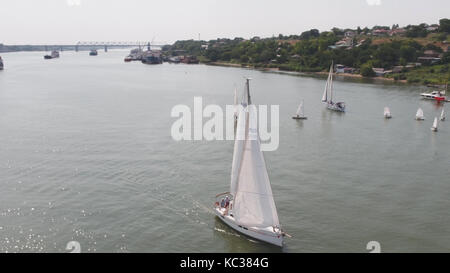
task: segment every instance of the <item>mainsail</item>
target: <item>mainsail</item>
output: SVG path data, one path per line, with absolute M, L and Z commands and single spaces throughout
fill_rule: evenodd
M 232 212 L 235 219 L 238 224 L 250 227 L 279 227 L 279 221 L 264 158 L 261 150 L 257 122 L 257 111 L 255 106 L 251 102 L 247 88 L 248 106 L 240 110 L 238 120 L 237 131 L 234 149 L 230 192 L 234 196 Z
M 331 95 L 332 89 L 332 72 L 333 74 L 332 67 L 334 65 L 331 65 L 329 73 L 325 87 L 324 94 L 323 92 L 322 102 L 327 102 L 328 100 L 328 91 L 330 91 L 330 97 L 332 97 L 332 93 Z
M 302 101 L 299 106 L 296 113 L 298 117 L 299 116 L 302 117 L 304 116 L 303 105 L 303 101 Z
M 384 110 L 384 116 L 386 117 L 391 115 L 390 110 L 388 107 L 385 107 Z
M 237 117 L 238 113 L 238 101 L 237 90 L 235 87 L 234 94 L 234 116 Z
M 443 108 L 441 114 L 440 119 L 441 121 L 445 120 L 445 113 Z
M 438 123 L 438 119 L 439 118 L 435 117 L 432 128 L 433 128 L 437 129 Z
M 416 119 L 422 119 L 424 118 L 424 114 L 422 109 L 420 107 L 417 111 L 416 115 Z

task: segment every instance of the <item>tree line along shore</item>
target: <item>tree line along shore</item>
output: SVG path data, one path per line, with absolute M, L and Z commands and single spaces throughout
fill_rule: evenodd
M 402 28 L 398 25 L 388 26 L 376 26 L 372 28 L 343 29 L 335 28 L 329 31 L 321 32 L 315 28 L 298 35 L 280 35 L 267 38 L 254 37 L 250 39 L 236 38 L 232 39 L 222 38 L 208 41 L 196 40 L 180 40 L 171 45 L 163 47 L 163 55 L 168 56 L 174 56 L 191 55 L 197 57 L 202 63 L 220 65 L 295 72 L 315 73 L 319 74 L 328 70 L 331 63 L 334 62 L 336 73 L 352 77 L 370 77 L 387 80 L 430 85 L 446 85 L 450 80 L 450 19 L 441 19 L 438 24 L 431 24 L 409 25 Z

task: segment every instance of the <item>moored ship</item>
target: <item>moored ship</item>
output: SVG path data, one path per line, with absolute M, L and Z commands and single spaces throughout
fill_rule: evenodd
M 160 51 L 151 50 L 149 51 L 144 52 L 142 59 L 142 63 L 147 64 L 161 64 L 163 63 L 161 53 Z
M 60 56 L 59 52 L 57 51 L 52 51 L 51 53 L 51 57 L 54 58 L 59 58 Z
M 421 93 L 421 97 L 424 99 L 434 100 L 439 101 L 446 101 L 446 99 L 447 99 L 445 95 L 447 93 L 444 91 L 434 91 L 430 93 Z
M 97 56 L 98 54 L 97 50 L 94 49 L 90 51 L 89 55 L 92 56 Z
M 184 56 L 184 58 L 182 58 L 181 62 L 185 64 L 199 64 L 199 60 L 194 56 Z

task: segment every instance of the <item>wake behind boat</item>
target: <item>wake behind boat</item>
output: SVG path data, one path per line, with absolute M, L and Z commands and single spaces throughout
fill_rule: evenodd
M 334 111 L 345 112 L 345 110 L 346 106 L 344 102 L 333 102 L 333 62 L 330 67 L 330 70 L 326 84 L 324 93 L 322 98 L 322 102 L 327 103 L 327 109 L 333 110 Z
M 263 155 L 260 146 L 260 142 L 257 125 L 257 111 L 256 106 L 252 104 L 249 89 L 249 79 L 246 80 L 246 96 L 243 106 L 239 111 L 232 166 L 230 192 L 217 195 L 214 210 L 216 214 L 222 221 L 235 230 L 248 236 L 277 246 L 282 246 L 284 234 L 281 229 L 269 179 Z

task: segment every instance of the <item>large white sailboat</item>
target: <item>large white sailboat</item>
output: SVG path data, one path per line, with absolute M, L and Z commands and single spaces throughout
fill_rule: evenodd
M 249 88 L 249 79 L 246 80 L 246 94 L 238 115 L 238 121 L 234 149 L 232 167 L 230 191 L 216 196 L 216 200 L 214 210 L 217 216 L 225 223 L 232 228 L 250 237 L 281 247 L 283 243 L 284 232 L 281 229 L 275 204 L 263 154 L 261 150 L 257 122 L 257 111 L 256 106 L 252 104 Z
M 323 95 L 322 100 L 322 102 L 327 103 L 327 108 L 331 110 L 342 112 L 345 112 L 345 108 L 346 106 L 344 102 L 333 102 L 333 62 L 330 67 L 330 69 L 328 77 Z

